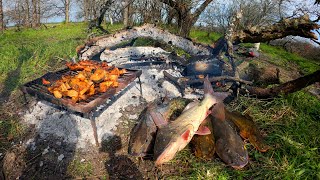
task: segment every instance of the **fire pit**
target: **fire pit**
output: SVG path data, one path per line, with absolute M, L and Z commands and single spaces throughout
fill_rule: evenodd
M 101 114 L 102 110 L 103 110 L 110 106 L 115 100 L 121 96 L 123 91 L 137 78 L 138 78 L 140 86 L 140 93 L 142 94 L 141 82 L 140 81 L 141 70 L 126 69 L 126 73 L 119 77 L 118 81 L 119 83 L 118 87 L 114 88 L 109 88 L 106 92 L 102 93 L 97 93 L 85 100 L 76 103 L 71 101 L 71 99 L 63 98 L 58 99 L 52 94 L 48 90 L 47 86 L 43 85 L 42 80 L 43 79 L 53 82 L 59 79 L 65 75 L 75 75 L 79 72 L 75 71 L 71 71 L 70 69 L 64 69 L 62 70 L 48 73 L 39 78 L 36 79 L 23 85 L 21 89 L 24 94 L 29 94 L 35 97 L 40 100 L 44 100 L 56 105 L 61 108 L 74 113 L 79 114 L 86 118 L 91 120 L 91 124 L 93 129 L 95 141 L 98 146 L 98 140 L 97 129 L 95 121 L 95 117 Z

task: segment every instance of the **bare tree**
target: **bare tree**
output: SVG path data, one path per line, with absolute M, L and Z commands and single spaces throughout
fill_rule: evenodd
M 177 18 L 179 30 L 179 34 L 184 37 L 188 37 L 190 33 L 191 27 L 195 24 L 198 19 L 200 15 L 205 9 L 213 0 L 206 0 L 204 1 L 198 6 L 198 4 L 201 1 L 193 2 L 190 0 L 160 0 L 160 1 L 176 10 L 177 14 L 178 14 L 178 18 Z M 199 7 L 194 10 L 194 12 L 192 12 L 193 7 Z
M 69 13 L 70 9 L 69 11 L 70 7 L 70 0 L 64 0 L 65 10 L 65 22 L 66 24 L 69 23 L 70 19 L 69 21 L 69 15 L 70 17 Z
M 130 14 L 131 12 L 130 13 L 131 9 L 131 2 L 132 4 L 131 0 L 124 0 L 123 2 L 124 6 L 123 11 L 123 23 L 125 27 L 130 26 L 131 22 Z
M 90 21 L 88 29 L 91 30 L 94 28 L 97 28 L 101 30 L 106 33 L 108 32 L 108 31 L 104 29 L 101 25 L 104 19 L 106 12 L 110 7 L 113 2 L 113 0 L 107 0 L 103 5 L 99 10 L 99 16 L 98 16 L 94 19 Z
M 0 31 L 3 31 L 4 29 L 4 22 L 3 13 L 3 9 L 2 0 L 0 0 Z
M 38 13 L 40 6 L 40 1 L 38 0 L 32 0 L 32 27 L 39 27 L 40 25 L 39 21 L 40 17 L 39 12 Z

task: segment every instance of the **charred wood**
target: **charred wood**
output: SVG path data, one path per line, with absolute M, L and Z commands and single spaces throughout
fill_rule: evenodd
M 212 51 L 212 47 L 200 44 L 184 38 L 173 34 L 169 32 L 158 28 L 151 24 L 146 24 L 139 27 L 135 27 L 131 29 L 124 30 L 115 34 L 98 38 L 92 39 L 84 45 L 77 48 L 79 55 L 80 59 L 91 59 L 94 55 L 98 54 L 107 48 L 109 48 L 121 43 L 127 41 L 140 37 L 152 38 L 152 39 L 165 42 L 169 44 L 180 48 L 184 50 L 191 55 L 210 55 Z

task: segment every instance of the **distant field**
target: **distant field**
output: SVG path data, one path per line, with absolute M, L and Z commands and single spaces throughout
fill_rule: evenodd
M 248 166 L 243 170 L 237 171 L 225 166 L 223 163 L 216 159 L 212 161 L 202 161 L 194 157 L 188 149 L 183 150 L 172 162 L 175 165 L 187 167 L 174 175 L 167 178 L 172 179 L 206 179 L 320 179 L 320 152 L 319 148 L 320 138 L 320 101 L 305 91 L 300 91 L 287 96 L 276 98 L 273 100 L 264 101 L 242 96 L 234 103 L 228 106 L 233 110 L 238 110 L 242 112 L 245 110 L 251 114 L 258 125 L 267 135 L 266 141 L 274 148 L 266 153 L 260 153 L 247 143 L 246 146 L 249 152 L 250 162 Z M 79 45 L 83 44 L 88 35 L 86 31 L 86 25 L 81 23 L 65 25 L 63 24 L 48 25 L 49 29 L 32 30 L 34 29 L 26 29 L 16 32 L 13 28 L 0 35 L 0 55 L 1 59 L 0 70 L 0 80 L 2 95 L 9 95 L 17 89 L 21 84 L 36 78 L 51 70 L 55 70 L 64 64 L 63 59 L 67 60 L 76 56 L 75 48 Z M 270 60 L 279 66 L 286 66 L 287 63 L 296 63 L 304 73 L 310 73 L 316 71 L 320 67 L 315 63 L 272 46 L 262 44 L 261 48 L 262 52 L 270 58 Z M 214 33 L 209 33 L 194 29 L 191 33 L 191 38 L 204 43 L 211 44 L 222 35 Z M 121 25 L 108 26 L 112 30 L 121 29 Z M 0 119 L 0 129 L 9 129 L 5 126 L 1 124 L 3 121 Z

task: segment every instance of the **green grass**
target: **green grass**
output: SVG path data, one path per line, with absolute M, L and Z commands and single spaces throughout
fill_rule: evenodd
M 68 166 L 67 170 L 68 174 L 72 176 L 73 177 L 89 177 L 93 175 L 94 168 L 92 164 L 89 162 L 81 162 L 80 160 L 76 159 L 74 159 Z
M 198 29 L 192 29 L 190 33 L 190 37 L 196 41 L 207 44 L 211 45 L 221 37 L 222 37 L 222 34 L 217 33 L 213 32 L 212 31 L 209 35 L 208 32 L 203 31 Z
M 319 69 L 320 69 L 320 65 L 319 62 L 316 62 L 302 57 L 296 54 L 291 53 L 287 51 L 281 47 L 268 45 L 264 43 L 261 43 L 260 48 L 263 53 L 268 56 L 268 60 L 274 64 L 283 67 L 287 67 L 288 63 L 293 63 L 297 64 L 300 69 L 302 73 L 307 74 L 314 72 Z M 248 43 L 244 43 L 246 44 L 241 44 L 245 47 L 252 47 L 252 44 Z

